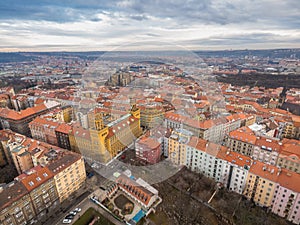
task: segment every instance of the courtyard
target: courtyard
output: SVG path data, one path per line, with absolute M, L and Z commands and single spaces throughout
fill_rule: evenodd
M 136 202 L 132 200 L 121 191 L 119 190 L 110 198 L 106 198 L 102 203 L 107 209 L 111 211 L 111 213 L 123 220 L 129 221 L 131 219 L 141 210 L 141 207 Z

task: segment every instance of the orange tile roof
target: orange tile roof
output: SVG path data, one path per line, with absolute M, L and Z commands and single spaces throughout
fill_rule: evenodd
M 173 112 L 168 112 L 166 113 L 165 114 L 165 118 L 176 122 L 185 124 L 192 127 L 202 129 L 208 129 L 216 125 L 218 125 L 224 123 L 226 123 L 225 122 L 224 118 L 220 118 L 212 120 L 212 119 L 207 120 L 203 121 L 199 121 L 195 119 L 190 118 L 186 116 L 183 116 Z
M 72 126 L 66 123 L 60 123 L 56 129 L 55 131 L 62 133 L 69 134 L 69 132 L 72 132 Z
M 295 172 L 293 172 L 283 168 L 281 171 L 281 172 L 278 177 L 278 181 L 277 182 L 282 186 L 293 191 L 300 193 L 300 174 Z
M 300 158 L 300 142 L 299 140 L 291 139 L 283 139 L 282 142 L 282 147 L 280 153 L 281 156 L 285 155 L 288 156 L 294 155 L 297 156 L 299 162 Z
M 154 149 L 160 146 L 161 143 L 155 138 L 143 136 L 142 138 L 138 140 L 137 144 L 143 145 L 144 146 L 148 149 Z
M 122 175 L 119 176 L 116 181 L 119 185 L 136 198 L 138 199 L 146 205 L 148 205 L 152 196 L 154 194 L 133 180 L 122 174 Z
M 43 167 L 39 165 L 29 170 L 15 178 L 17 180 L 23 183 L 23 184 L 29 192 L 41 185 L 50 179 L 54 176 L 52 172 L 46 167 Z
M 205 152 L 210 155 L 215 156 L 219 153 L 220 149 L 225 148 L 227 148 L 226 147 L 210 142 L 209 142 L 206 140 L 193 136 L 192 136 L 187 144 L 187 145 L 197 149 L 198 150 Z
M 35 105 L 38 105 L 44 103 L 45 99 L 39 98 L 38 97 L 35 101 Z
M 274 140 L 263 137 L 258 137 L 256 141 L 255 145 L 272 151 L 277 151 L 278 153 L 281 149 L 281 146 L 277 140 Z
M 47 125 L 55 127 L 55 128 L 59 126 L 60 122 L 58 121 L 52 120 L 54 119 L 45 118 L 38 116 L 40 117 L 37 117 L 28 124 L 30 125 L 39 126 L 43 126 Z
M 233 139 L 241 141 L 246 143 L 255 144 L 257 138 L 255 134 L 250 128 L 246 127 L 242 127 L 238 129 L 230 132 L 228 136 Z
M 223 146 L 222 146 L 219 151 L 217 155 L 217 158 L 224 160 L 232 164 L 239 165 L 237 166 L 244 167 L 246 164 L 246 166 L 250 166 L 251 164 L 251 158 L 247 156 L 241 154 L 233 151 L 231 151 L 227 148 Z
M 18 112 L 10 109 L 1 108 L 0 111 L 0 116 L 9 119 L 16 120 L 20 120 L 30 116 L 37 113 L 41 112 L 48 109 L 47 108 L 44 104 L 42 104 L 34 107 L 25 109 Z
M 254 161 L 250 168 L 250 173 L 255 174 L 255 175 L 268 180 L 270 181 L 277 182 L 278 178 L 278 167 L 270 165 L 268 165 L 262 162 L 258 161 Z

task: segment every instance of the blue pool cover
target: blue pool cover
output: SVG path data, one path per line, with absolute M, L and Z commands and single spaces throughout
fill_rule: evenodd
M 142 210 L 141 210 L 131 219 L 136 223 L 137 223 L 145 216 L 145 212 Z

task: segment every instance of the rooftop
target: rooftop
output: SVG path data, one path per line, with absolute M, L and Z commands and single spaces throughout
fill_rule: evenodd
M 28 194 L 28 192 L 26 188 L 22 183 L 17 181 L 14 181 L 6 185 L 2 191 L 0 191 L 0 210 L 1 210 L 7 207 L 15 202 L 27 194 Z
M 40 165 L 29 170 L 15 178 L 17 180 L 23 183 L 23 184 L 29 192 L 36 188 L 47 181 L 53 177 L 53 173 L 46 167 L 43 167 Z

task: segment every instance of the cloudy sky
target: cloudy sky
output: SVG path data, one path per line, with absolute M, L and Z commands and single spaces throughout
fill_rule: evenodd
M 121 0 L 117 1 L 89 0 L 1 0 L 0 5 L 0 51 L 51 51 L 64 50 L 68 51 L 103 50 L 110 50 L 117 49 L 121 46 L 138 46 L 138 50 L 149 44 L 161 46 L 163 42 L 189 49 L 205 50 L 216 49 L 248 49 L 300 47 L 300 7 L 299 0 L 155 0 Z

